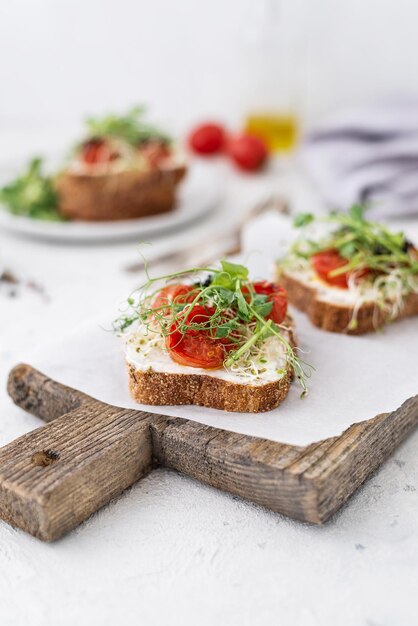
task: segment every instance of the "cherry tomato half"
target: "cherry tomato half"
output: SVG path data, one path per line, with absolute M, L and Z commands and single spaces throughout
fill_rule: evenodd
M 160 141 L 150 141 L 138 147 L 141 154 L 148 160 L 151 165 L 156 167 L 160 165 L 160 163 L 170 156 L 171 152 L 170 147 L 166 144 Z
M 178 284 L 172 284 L 164 287 L 161 290 L 155 297 L 152 304 L 152 308 L 155 310 L 169 305 L 174 302 L 180 304 L 186 303 L 192 301 L 187 297 L 194 288 L 190 285 Z
M 241 169 L 247 171 L 257 171 L 265 164 L 268 154 L 267 146 L 263 140 L 256 136 L 245 134 L 230 138 L 227 147 L 227 152 L 235 164 Z
M 184 334 L 180 331 L 178 323 L 174 323 L 170 329 L 170 333 L 166 339 L 166 346 L 170 354 L 171 358 L 179 364 L 198 368 L 211 369 L 216 369 L 222 366 L 225 356 L 225 346 L 222 341 L 211 337 L 208 329 L 193 329 L 187 330 Z M 195 305 L 192 310 L 187 314 L 186 323 L 202 324 L 206 324 L 215 311 L 212 308 Z
M 315 254 L 312 256 L 310 261 L 312 266 L 320 278 L 329 284 L 333 286 L 345 289 L 348 288 L 348 279 L 350 274 L 349 272 L 345 272 L 336 276 L 330 276 L 330 273 L 337 269 L 347 265 L 348 261 L 339 254 L 338 250 L 334 249 L 329 249 Z
M 280 325 L 285 319 L 287 311 L 287 295 L 285 290 L 280 285 L 266 281 L 260 281 L 253 284 L 254 289 L 257 294 L 268 296 L 268 301 L 273 303 L 272 309 L 270 313 L 267 317 L 267 319 L 272 319 L 273 322 Z
M 214 123 L 206 123 L 198 126 L 190 133 L 188 141 L 189 145 L 194 152 L 201 155 L 211 155 L 220 152 L 224 145 L 225 139 L 225 133 L 224 129 L 221 125 Z
M 116 152 L 111 150 L 108 144 L 104 139 L 98 138 L 94 138 L 84 143 L 81 149 L 81 157 L 84 163 L 91 165 L 101 163 L 108 163 L 118 158 L 119 154 Z

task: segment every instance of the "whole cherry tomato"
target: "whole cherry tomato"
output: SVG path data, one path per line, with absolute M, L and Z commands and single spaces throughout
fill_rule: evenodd
M 225 133 L 224 129 L 221 125 L 214 123 L 204 123 L 193 129 L 189 136 L 188 141 L 189 145 L 194 152 L 201 155 L 211 155 L 220 152 L 224 146 L 225 140 Z
M 256 136 L 246 134 L 242 134 L 231 138 L 228 142 L 227 148 L 227 152 L 235 164 L 241 169 L 247 171 L 257 171 L 264 165 L 268 157 L 268 150 L 264 141 Z

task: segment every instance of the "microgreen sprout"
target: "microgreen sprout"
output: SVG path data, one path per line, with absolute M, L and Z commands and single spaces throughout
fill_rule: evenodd
M 110 114 L 97 118 L 90 118 L 86 119 L 86 124 L 89 138 L 96 137 L 111 137 L 121 139 L 134 146 L 138 146 L 142 143 L 152 140 L 157 140 L 163 143 L 169 144 L 171 140 L 169 136 L 144 120 L 143 118 L 146 111 L 145 107 L 141 106 L 136 106 L 128 110 L 125 115 L 120 115 Z
M 315 253 L 332 248 L 337 250 L 343 258 L 347 259 L 347 264 L 335 270 L 329 275 L 336 276 L 351 271 L 368 268 L 379 272 L 390 273 L 395 265 L 400 266 L 407 273 L 418 275 L 418 254 L 410 254 L 413 247 L 402 232 L 393 233 L 382 224 L 366 220 L 364 215 L 366 208 L 361 205 L 355 205 L 346 213 L 332 212 L 324 218 L 319 218 L 309 214 L 300 214 L 295 217 L 293 225 L 297 228 L 304 228 L 315 222 L 327 223 L 331 226 L 330 232 L 317 241 L 312 241 L 306 235 L 293 246 L 292 252 L 309 259 Z
M 288 339 L 288 328 L 285 321 L 279 324 L 268 318 L 273 306 L 267 295 L 256 293 L 247 268 L 241 265 L 222 260 L 219 267 L 196 267 L 152 279 L 146 268 L 147 281 L 128 298 L 126 311 L 114 322 L 114 331 L 123 332 L 135 322 L 145 327 L 148 334 L 156 333 L 166 338 L 175 331 L 184 334 L 191 331 L 203 331 L 214 339 L 219 339 L 228 344 L 224 364 L 225 368 L 231 368 L 256 346 L 260 346 L 268 337 L 275 337 L 283 344 L 287 365 L 292 368 L 302 388 L 302 396 L 307 393 L 306 379 L 310 376 L 311 367 L 300 358 Z M 173 299 L 168 298 L 157 298 L 163 287 L 177 284 L 188 285 L 187 297 L 181 294 Z M 189 315 L 196 306 L 204 307 L 208 314 L 203 320 Z

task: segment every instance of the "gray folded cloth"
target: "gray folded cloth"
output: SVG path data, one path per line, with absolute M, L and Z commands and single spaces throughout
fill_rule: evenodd
M 303 164 L 330 207 L 340 210 L 345 210 L 355 203 L 365 203 L 369 206 L 367 215 L 372 218 L 409 216 L 418 215 L 418 99 L 385 102 L 341 112 L 330 117 L 306 136 L 302 143 L 300 153 Z

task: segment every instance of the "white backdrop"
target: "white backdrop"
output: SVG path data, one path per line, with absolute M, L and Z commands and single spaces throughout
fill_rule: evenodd
M 143 101 L 150 103 L 157 117 L 185 126 L 191 118 L 212 114 L 232 120 L 237 119 L 240 105 L 240 86 L 247 67 L 243 53 L 243 43 L 254 22 L 259 3 L 254 0 L 175 0 L 15 0 L 3 3 L 0 12 L 0 129 L 67 126 L 77 123 L 81 116 L 89 112 L 123 107 L 128 103 Z M 308 119 L 341 103 L 358 101 L 388 93 L 418 90 L 415 69 L 418 50 L 416 31 L 418 4 L 412 0 L 287 0 L 283 4 L 282 28 L 277 36 L 288 38 L 291 43 L 292 66 L 299 84 L 300 106 Z

